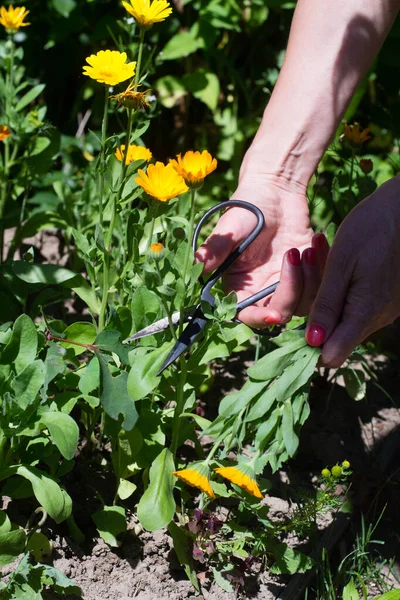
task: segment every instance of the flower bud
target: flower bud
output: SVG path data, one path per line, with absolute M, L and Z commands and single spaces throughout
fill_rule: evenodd
M 349 469 L 350 467 L 350 462 L 348 460 L 344 460 L 342 463 L 343 470 L 344 469 Z
M 331 471 L 334 478 L 339 478 L 342 474 L 342 468 L 338 465 L 336 465 L 332 467 Z
M 321 475 L 326 478 L 329 478 L 331 475 L 331 473 L 329 469 L 328 468 L 324 468 L 321 472 Z
M 165 248 L 161 242 L 156 242 L 158 243 L 152 243 L 148 251 L 148 256 L 153 259 L 157 261 L 160 261 L 165 255 Z

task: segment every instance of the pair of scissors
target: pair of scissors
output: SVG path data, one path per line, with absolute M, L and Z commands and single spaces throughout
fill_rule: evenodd
M 265 223 L 264 216 L 260 209 L 251 203 L 239 200 L 229 200 L 218 204 L 207 211 L 198 223 L 195 229 L 192 243 L 193 251 L 196 252 L 199 235 L 205 222 L 218 211 L 233 207 L 239 207 L 251 212 L 257 217 L 257 223 L 252 231 L 209 277 L 205 283 L 200 277 L 199 281 L 203 285 L 200 296 L 200 303 L 184 311 L 184 322 L 189 322 L 179 337 L 157 373 L 159 375 L 182 355 L 194 342 L 204 330 L 209 320 L 204 314 L 201 307 L 201 302 L 204 301 L 210 305 L 212 310 L 215 306 L 215 299 L 211 292 L 213 287 L 224 273 L 253 242 L 261 232 Z M 141 330 L 123 341 L 126 343 L 167 330 L 169 326 L 169 319 L 165 317 Z M 273 293 L 279 284 L 279 281 L 248 297 L 237 304 L 237 313 Z M 180 310 L 171 315 L 172 325 L 177 326 L 180 320 Z M 272 336 L 273 332 L 252 328 L 255 333 Z M 235 318 L 235 322 L 241 323 L 241 321 Z

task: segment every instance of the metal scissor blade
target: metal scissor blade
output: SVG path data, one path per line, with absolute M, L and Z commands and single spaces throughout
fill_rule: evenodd
M 157 334 L 168 329 L 169 327 L 169 322 L 167 317 L 165 317 L 142 329 L 131 336 L 125 339 L 122 343 L 128 343 L 131 341 L 140 339 L 147 336 Z M 186 322 L 190 321 L 192 317 L 196 310 L 196 306 L 194 306 L 189 308 L 184 311 L 184 317 L 183 321 Z M 180 318 L 180 311 L 175 311 L 171 316 L 172 325 L 176 326 L 179 324 Z
M 208 320 L 204 315 L 199 305 L 194 313 L 190 322 L 186 327 L 168 355 L 158 372 L 157 377 L 180 356 L 190 347 L 203 330 L 208 322 Z

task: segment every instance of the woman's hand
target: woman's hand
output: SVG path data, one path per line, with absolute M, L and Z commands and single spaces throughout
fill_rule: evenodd
M 323 345 L 322 358 L 324 364 L 331 367 L 339 367 L 349 355 L 353 348 L 374 332 L 390 323 L 400 315 L 400 177 L 396 177 L 383 185 L 373 194 L 352 210 L 340 226 L 329 254 L 323 279 L 309 319 L 306 335 L 308 343 L 313 346 Z
M 250 326 L 261 327 L 275 323 L 287 323 L 293 315 L 304 315 L 308 313 L 317 292 L 329 247 L 323 234 L 314 235 L 309 223 L 309 213 L 304 187 L 267 175 L 248 174 L 242 177 L 238 188 L 232 198 L 250 202 L 262 209 L 265 219 L 265 228 L 255 241 L 231 267 L 224 276 L 224 287 L 227 292 L 234 290 L 240 301 L 280 279 L 280 284 L 274 294 L 255 305 L 242 310 L 238 317 Z M 254 228 L 256 221 L 253 214 L 243 209 L 233 208 L 223 214 L 213 232 L 196 253 L 196 259 L 204 263 L 204 272 L 208 273 L 216 268 Z

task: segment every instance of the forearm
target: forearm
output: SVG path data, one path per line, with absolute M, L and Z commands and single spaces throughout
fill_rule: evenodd
M 243 162 L 240 179 L 249 174 L 254 177 L 265 173 L 283 178 L 295 186 L 306 186 L 331 139 L 353 95 L 380 48 L 400 8 L 400 0 L 299 0 L 294 15 L 285 60 L 279 78 L 265 112 L 258 132 Z

